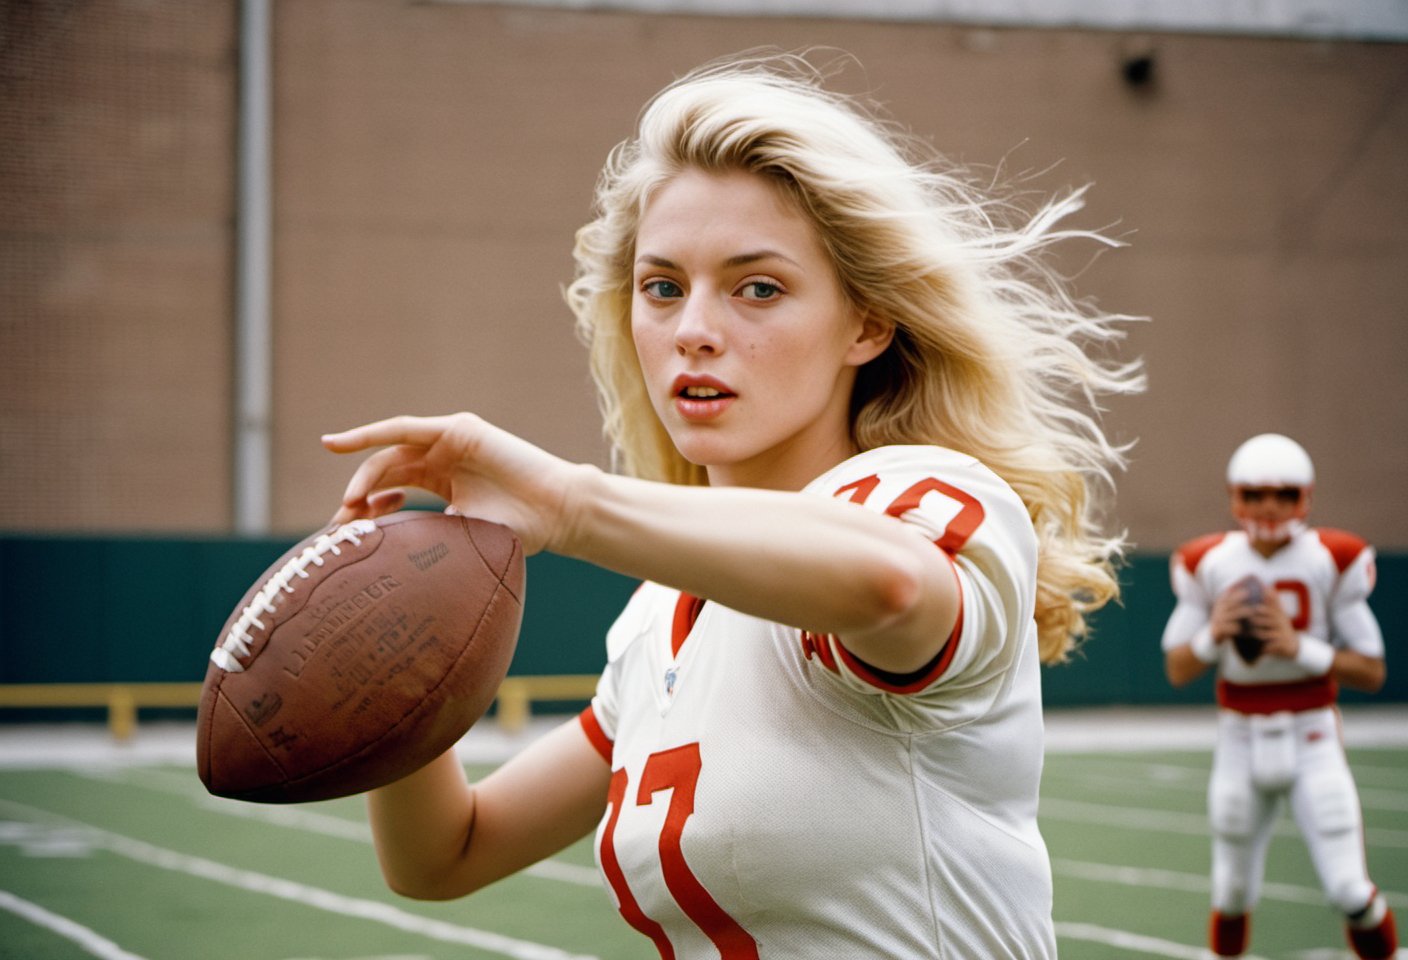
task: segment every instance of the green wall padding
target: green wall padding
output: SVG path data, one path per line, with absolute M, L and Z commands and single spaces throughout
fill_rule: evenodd
M 220 627 L 253 581 L 293 543 L 293 539 L 83 537 L 0 535 L 0 683 L 150 681 L 200 681 Z M 1100 612 L 1093 620 L 1093 633 L 1068 664 L 1044 670 L 1044 699 L 1049 706 L 1209 703 L 1212 698 L 1210 677 L 1176 691 L 1164 680 L 1159 639 L 1174 602 L 1168 586 L 1166 555 L 1139 555 L 1122 570 L 1123 603 Z M 518 674 L 598 673 L 604 661 L 604 632 L 635 587 L 634 581 L 578 561 L 541 554 L 528 559 L 528 597 L 521 637 L 510 672 Z M 1387 686 L 1373 697 L 1346 690 L 1344 702 L 1408 701 L 1408 663 L 1399 657 L 1400 624 L 1408 623 L 1408 558 L 1407 554 L 1379 557 L 1379 586 L 1370 600 L 1385 632 L 1389 664 Z

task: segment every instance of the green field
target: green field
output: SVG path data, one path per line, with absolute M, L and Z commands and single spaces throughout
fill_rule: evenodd
M 360 798 L 281 808 L 209 798 L 189 768 L 112 766 L 88 770 L 0 770 L 0 957 L 64 960 L 97 957 L 157 960 L 394 960 L 595 957 L 610 960 L 656 957 L 652 946 L 620 921 L 596 879 L 588 840 L 547 863 L 459 902 L 425 903 L 404 900 L 386 891 L 376 870 Z M 1143 957 L 1201 958 L 1206 920 L 1208 851 L 1203 805 L 1210 756 L 1203 751 L 1050 755 L 1044 782 L 1042 822 L 1056 879 L 1056 917 L 1062 957 L 1085 960 Z M 1272 845 L 1264 902 L 1254 918 L 1251 955 L 1269 960 L 1327 960 L 1348 956 L 1338 920 L 1323 904 L 1304 848 L 1287 819 Z M 1371 872 L 1402 919 L 1408 907 L 1408 749 L 1351 750 L 1366 815 Z

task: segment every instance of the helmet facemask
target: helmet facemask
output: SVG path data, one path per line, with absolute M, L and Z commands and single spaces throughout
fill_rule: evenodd
M 1310 487 L 1284 486 L 1280 487 L 1236 486 L 1232 488 L 1232 512 L 1242 529 L 1255 541 L 1278 544 L 1286 541 L 1307 528 L 1306 517 L 1308 516 L 1311 493 Z M 1277 505 L 1275 516 L 1267 518 L 1260 505 L 1263 498 L 1273 499 Z M 1289 516 L 1283 516 L 1283 506 L 1290 506 L 1293 510 Z

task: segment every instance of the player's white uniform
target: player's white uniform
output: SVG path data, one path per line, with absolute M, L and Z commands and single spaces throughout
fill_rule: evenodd
M 808 493 L 846 499 L 913 524 L 954 558 L 962 594 L 961 621 L 938 659 L 918 674 L 899 679 L 870 670 L 836 640 L 757 619 L 649 582 L 640 587 L 608 635 L 609 662 L 582 724 L 613 767 L 609 806 L 597 834 L 598 865 L 627 922 L 653 938 L 663 958 L 932 958 L 985 960 L 1054 958 L 1049 860 L 1036 821 L 1043 738 L 1034 611 L 1036 542 L 1024 504 L 1002 480 L 968 456 L 933 446 L 877 448 L 847 460 L 807 486 Z M 764 557 L 739 556 L 738 564 L 767 563 Z
M 1213 835 L 1213 909 L 1225 914 L 1247 914 L 1258 902 L 1266 850 L 1282 798 L 1287 796 L 1329 900 L 1346 914 L 1363 909 L 1375 892 L 1366 870 L 1358 796 L 1341 744 L 1334 682 L 1325 672 L 1317 675 L 1293 660 L 1262 654 L 1249 663 L 1227 642 L 1217 645 L 1219 733 L 1209 791 L 1209 809 Z M 1162 637 L 1164 651 L 1189 642 L 1201 631 L 1208 631 L 1213 601 L 1249 573 L 1276 593 L 1304 643 L 1325 642 L 1375 658 L 1383 657 L 1383 636 L 1366 600 L 1374 585 L 1374 551 L 1354 535 L 1327 529 L 1304 529 L 1267 559 L 1254 549 L 1243 531 L 1216 534 L 1184 544 L 1172 557 L 1171 574 L 1178 603 Z

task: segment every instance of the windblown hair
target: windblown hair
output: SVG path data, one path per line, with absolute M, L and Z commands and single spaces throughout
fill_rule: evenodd
M 706 484 L 705 472 L 679 455 L 649 402 L 630 331 L 634 240 L 651 192 L 685 170 L 752 172 L 767 178 L 811 218 L 847 295 L 858 309 L 896 325 L 890 348 L 858 372 L 851 408 L 852 437 L 861 451 L 889 444 L 934 444 L 971 454 L 1006 480 L 1027 505 L 1040 544 L 1036 615 L 1043 661 L 1061 662 L 1086 632 L 1086 615 L 1119 595 L 1113 565 L 1122 548 L 1121 537 L 1101 535 L 1094 494 L 1114 491 L 1110 469 L 1122 465 L 1122 453 L 1108 441 L 1098 420 L 1098 395 L 1142 390 L 1140 365 L 1098 358 L 1123 334 L 1114 325 L 1130 317 L 1105 313 L 1075 299 L 1042 255 L 1056 241 L 1080 237 L 1115 246 L 1096 232 L 1061 228 L 1060 221 L 1083 206 L 1082 189 L 1046 202 L 1033 216 L 1023 213 L 1012 192 L 982 182 L 855 100 L 822 88 L 823 74 L 798 55 L 738 58 L 701 67 L 663 90 L 645 107 L 636 136 L 614 149 L 597 184 L 595 218 L 576 233 L 576 275 L 566 294 L 589 354 L 616 468 L 634 476 L 679 483 Z

